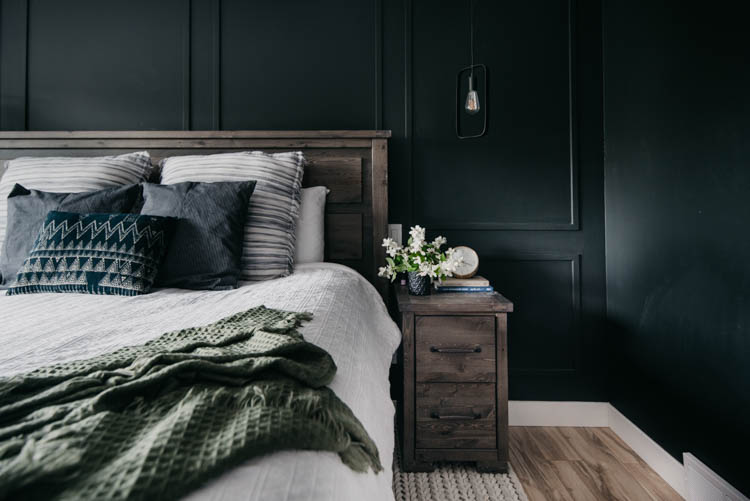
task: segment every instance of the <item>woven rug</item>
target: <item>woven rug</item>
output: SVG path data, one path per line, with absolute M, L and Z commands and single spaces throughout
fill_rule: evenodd
M 428 473 L 409 473 L 401 471 L 401 458 L 400 447 L 397 446 L 394 451 L 393 474 L 393 489 L 396 501 L 528 501 L 518 478 L 511 468 L 507 474 L 497 473 L 480 473 L 476 471 L 473 463 L 438 463 L 434 472 Z M 400 443 L 397 436 L 396 444 Z

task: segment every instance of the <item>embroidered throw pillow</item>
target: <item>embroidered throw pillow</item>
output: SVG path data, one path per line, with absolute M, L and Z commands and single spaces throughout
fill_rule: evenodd
M 5 239 L 7 216 L 7 198 L 16 183 L 28 189 L 42 190 L 47 192 L 70 193 L 93 191 L 118 186 L 141 183 L 147 180 L 153 170 L 149 153 L 145 151 L 141 151 L 114 156 L 94 157 L 22 157 L 7 161 L 5 171 L 0 179 L 0 254 Z M 6 282 L 11 281 L 13 276 L 4 278 Z
M 203 182 L 258 181 L 249 203 L 247 219 L 245 224 L 241 264 L 243 280 L 255 281 L 266 280 L 286 276 L 293 271 L 295 240 L 295 230 L 300 204 L 300 195 L 305 159 L 302 152 L 289 152 L 269 154 L 259 151 L 249 152 L 225 153 L 209 155 L 194 155 L 170 157 L 161 161 L 161 184 L 172 184 L 190 181 Z
M 28 189 L 16 183 L 8 196 L 7 203 L 8 218 L 6 236 L 0 257 L 0 288 L 14 280 L 30 251 L 47 214 L 53 210 L 80 213 L 129 213 L 140 199 L 141 186 L 137 184 L 121 186 L 94 191 L 75 193 L 54 193 Z
M 47 215 L 31 251 L 7 293 L 9 295 L 48 292 L 66 293 L 71 292 L 98 294 L 135 295 L 147 293 L 151 288 L 171 235 L 175 219 L 168 217 L 127 214 L 85 214 L 51 211 Z

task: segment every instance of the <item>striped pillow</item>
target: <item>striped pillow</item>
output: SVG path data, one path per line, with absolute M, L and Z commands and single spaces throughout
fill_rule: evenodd
M 26 188 L 50 192 L 72 193 L 93 191 L 112 187 L 139 183 L 147 180 L 152 170 L 151 159 L 148 152 L 142 151 L 115 156 L 101 157 L 21 157 L 7 162 L 6 169 L 0 180 L 0 253 L 4 243 L 7 221 L 7 196 L 17 182 Z
M 245 224 L 241 266 L 243 280 L 258 281 L 287 276 L 293 269 L 296 224 L 300 205 L 300 192 L 305 161 L 302 152 L 290 152 L 271 154 L 257 151 L 196 156 L 182 156 L 166 158 L 162 161 L 161 184 L 172 184 L 190 181 L 199 182 L 216 182 L 256 180 L 257 184 L 248 206 L 248 216 Z

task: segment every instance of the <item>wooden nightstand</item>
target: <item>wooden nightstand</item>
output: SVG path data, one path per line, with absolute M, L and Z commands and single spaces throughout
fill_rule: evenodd
M 478 470 L 484 471 L 506 472 L 508 461 L 507 313 L 513 312 L 513 304 L 499 293 L 477 294 L 435 294 L 428 296 L 409 296 L 406 287 L 395 287 L 403 339 L 403 401 L 402 412 L 403 467 L 405 471 L 432 471 L 434 461 L 476 461 Z

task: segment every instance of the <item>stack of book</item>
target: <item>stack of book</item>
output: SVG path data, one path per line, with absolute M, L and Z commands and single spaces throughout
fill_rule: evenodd
M 436 281 L 435 286 L 436 292 L 443 293 L 484 293 L 493 292 L 494 288 L 490 284 L 488 280 L 480 276 L 475 276 L 473 277 L 464 279 L 456 278 L 447 278 L 440 283 Z

